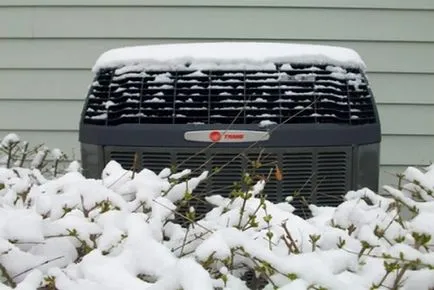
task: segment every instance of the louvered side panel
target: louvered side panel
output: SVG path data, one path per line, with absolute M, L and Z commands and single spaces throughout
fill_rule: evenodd
M 182 206 L 181 212 L 186 213 L 190 207 L 194 207 L 199 217 L 209 211 L 210 207 L 204 200 L 205 196 L 216 194 L 228 197 L 235 183 L 240 181 L 244 172 L 248 172 L 256 182 L 262 178 L 270 178 L 263 191 L 268 200 L 275 202 L 283 202 L 288 195 L 293 197 L 292 205 L 296 208 L 295 214 L 305 217 L 309 216 L 308 204 L 316 204 L 320 206 L 334 206 L 340 203 L 344 194 L 350 189 L 352 177 L 351 167 L 352 153 L 352 148 L 279 148 L 263 150 L 253 149 L 247 152 L 231 149 L 213 148 L 204 153 L 197 154 L 195 150 L 180 148 L 175 149 L 171 152 L 164 152 L 160 149 L 152 148 L 141 153 L 141 166 L 157 173 L 164 168 L 176 165 L 177 172 L 187 169 L 193 170 L 192 177 L 197 176 L 207 169 L 210 176 L 193 191 L 194 198 Z M 136 148 L 108 148 L 107 152 L 110 159 L 115 160 L 125 168 L 130 170 L 133 166 Z M 283 180 L 277 180 L 275 174 L 276 164 L 281 169 Z
M 131 170 L 134 166 L 134 164 L 135 152 L 131 151 L 113 151 L 109 152 L 110 160 L 113 160 L 119 163 L 123 168 L 127 170 Z
M 203 154 L 197 154 L 193 151 L 194 152 L 177 152 L 176 154 L 175 163 L 177 167 L 177 171 L 180 172 L 185 169 L 189 169 L 193 171 L 193 176 L 199 176 L 203 171 L 208 170 L 207 159 L 207 155 L 202 153 Z M 205 202 L 204 198 L 207 194 L 207 181 L 203 181 L 193 192 L 193 199 L 191 200 L 185 205 L 180 208 L 180 211 L 184 214 L 192 207 L 195 209 L 196 215 L 199 218 L 203 216 L 210 209 L 209 205 Z
M 269 178 L 269 180 L 266 184 L 264 189 L 264 193 L 267 197 L 267 199 L 273 202 L 279 202 L 280 198 L 278 187 L 279 186 L 278 182 L 274 177 L 273 173 L 275 168 L 279 163 L 278 154 L 274 153 L 271 153 L 267 151 L 264 151 L 259 153 L 250 153 L 247 155 L 248 159 L 248 164 L 247 168 L 248 172 L 252 172 L 257 180 L 261 178 Z
M 237 182 L 241 180 L 243 172 L 243 161 L 241 156 L 237 156 L 237 153 L 217 153 L 212 155 L 211 163 L 212 165 L 213 176 L 211 179 L 211 184 L 212 194 L 217 194 L 228 197 L 233 188 L 234 182 Z
M 317 203 L 321 205 L 336 206 L 342 202 L 342 197 L 347 191 L 349 187 L 350 174 L 349 165 L 349 153 L 345 152 L 319 152 L 317 158 L 317 180 L 316 193 Z
M 178 171 L 184 170 L 185 169 L 189 169 L 193 171 L 197 170 L 197 172 L 201 172 L 205 170 L 207 170 L 207 158 L 206 154 L 202 153 L 200 154 L 196 154 L 196 152 L 192 151 L 190 152 L 176 152 L 175 156 L 175 164 L 177 167 Z
M 84 113 L 86 123 L 90 124 L 99 125 L 106 125 L 107 120 L 108 118 L 106 105 L 111 95 L 118 87 L 112 85 L 112 71 L 101 71 L 94 82 L 92 83 L 90 91 L 86 101 L 86 105 Z
M 157 174 L 163 169 L 165 168 L 169 168 L 172 166 L 171 153 L 167 152 L 148 152 L 146 151 L 142 153 L 142 167 L 153 171 Z
M 291 203 L 296 209 L 295 213 L 303 216 L 307 216 L 309 212 L 306 203 L 312 203 L 312 193 L 314 176 L 313 167 L 313 152 L 299 152 L 297 153 L 287 153 L 283 154 L 283 164 L 282 168 L 283 172 L 282 190 L 283 198 L 284 199 L 288 196 L 294 196 L 293 200 Z

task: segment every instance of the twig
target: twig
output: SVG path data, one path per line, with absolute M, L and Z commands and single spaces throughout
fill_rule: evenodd
M 134 155 L 133 166 L 132 175 L 132 179 L 134 179 L 136 171 L 138 167 L 138 154 L 136 151 Z
M 279 124 L 269 131 L 269 133 L 272 133 L 279 128 L 284 125 L 291 120 L 301 114 L 305 111 L 311 106 L 316 103 L 316 100 L 312 102 L 307 106 L 303 109 L 292 115 Z M 230 164 L 239 157 L 246 153 L 247 151 L 255 146 L 261 141 L 262 141 L 265 136 L 265 133 L 263 137 L 251 144 L 242 151 L 236 155 L 230 160 L 221 166 L 220 169 L 223 169 Z M 212 172 L 208 177 L 209 178 L 217 174 L 215 173 L 217 172 Z M 197 172 L 196 171 L 195 169 L 192 173 L 193 173 Z
M 205 152 L 209 149 L 213 147 L 214 145 L 218 143 L 218 141 L 214 142 L 213 142 L 193 155 L 187 158 L 178 165 L 178 166 L 182 166 L 183 165 L 190 160 L 195 157 Z M 246 106 L 246 102 L 244 102 L 244 104 L 243 108 L 240 109 L 237 114 L 228 126 L 224 129 L 223 134 L 227 133 L 228 129 L 229 131 L 235 123 L 238 118 L 240 117 L 241 113 L 245 112 Z M 253 95 L 250 95 L 248 99 L 245 101 L 250 101 Z M 199 168 L 203 166 L 202 164 Z
M 184 243 L 182 243 L 184 244 L 172 249 L 173 253 L 174 252 L 189 244 L 190 244 L 195 241 L 199 239 L 201 239 L 206 235 L 210 233 L 208 232 L 204 232 L 206 233 L 203 233 L 197 236 L 195 235 L 194 239 L 189 240 Z
M 239 219 L 237 227 L 239 230 L 241 227 L 242 219 L 244 215 L 245 208 L 247 201 L 248 197 L 248 193 L 246 191 L 243 195 L 243 202 L 241 208 L 239 212 Z
M 89 208 L 91 209 L 86 209 L 84 205 L 84 196 L 81 194 L 80 196 L 81 204 L 83 212 L 83 213 L 86 218 L 89 217 L 89 213 L 100 206 L 97 202 L 93 207 Z
M 146 203 L 147 202 L 143 201 L 131 212 L 136 212 L 139 208 L 145 205 Z
M 411 260 L 399 257 L 399 258 L 391 256 L 384 257 L 384 256 L 375 255 L 366 253 L 361 255 L 363 256 L 380 259 L 387 259 L 401 262 L 410 263 L 414 263 L 415 261 L 416 260 Z M 430 268 L 434 267 L 434 265 L 424 263 L 420 261 L 418 261 L 418 265 L 425 267 Z M 352 251 L 344 248 L 340 248 L 343 250 L 351 254 L 359 255 L 359 252 Z
M 24 271 L 19 273 L 12 277 L 12 279 L 14 279 L 33 270 L 37 268 L 38 267 L 42 266 L 54 261 L 64 258 L 64 256 L 58 256 L 60 257 L 53 258 L 45 261 L 35 266 L 29 268 Z
M 109 189 L 118 182 L 125 176 L 129 173 L 129 170 L 126 170 L 125 172 L 110 184 L 106 187 Z M 132 170 L 133 170 L 134 166 L 133 166 L 129 169 Z
M 13 150 L 17 145 L 19 143 L 15 142 L 11 144 L 7 147 L 7 152 L 8 156 L 7 161 L 7 168 L 10 168 L 10 164 L 13 158 L 13 154 L 12 152 Z
M 291 243 L 290 245 L 293 249 L 293 252 L 297 254 L 301 252 L 300 251 L 292 237 L 286 225 L 286 222 L 284 221 L 281 226 L 282 226 L 288 239 L 289 239 Z M 284 242 L 288 245 L 287 241 Z M 291 248 L 290 249 L 291 251 Z
M 21 167 L 23 166 L 26 159 L 28 153 L 28 149 L 29 143 L 26 142 L 24 145 L 23 152 L 19 165 Z
M 183 240 L 181 250 L 180 256 L 182 256 L 184 251 L 184 248 L 186 244 L 187 238 L 189 231 L 190 227 L 187 227 Z
M 205 152 L 209 149 L 213 147 L 214 145 L 218 143 L 218 141 L 214 142 L 213 142 L 207 146 L 200 150 L 196 153 L 194 155 L 190 156 L 183 161 L 178 165 L 179 167 L 183 165 L 190 160 L 195 157 Z M 227 132 L 233 125 L 244 110 L 244 109 L 245 108 L 241 109 L 240 110 L 229 125 L 226 128 L 223 132 L 223 134 L 227 133 Z M 203 166 L 202 164 L 199 168 Z M 251 99 L 251 96 L 250 97 Z
M 255 220 L 257 212 L 259 211 L 262 206 L 261 202 L 260 201 L 258 205 L 254 211 L 250 216 L 247 222 L 242 228 L 242 229 L 240 230 L 245 231 L 250 228 L 252 227 L 251 223 L 254 218 Z
M 404 265 L 398 272 L 396 279 L 394 281 L 392 288 L 393 290 L 397 290 L 400 289 L 400 283 L 406 271 L 407 271 L 409 267 L 408 263 L 407 265 Z
M 192 223 L 193 223 L 210 233 L 213 233 L 213 231 L 207 228 L 193 220 L 186 216 L 178 212 L 159 202 L 155 199 L 153 199 L 153 203 L 154 202 L 164 207 L 169 210 L 176 215 L 180 215 L 179 216 L 184 218 Z
M 42 245 L 46 243 L 44 242 L 36 242 L 32 241 L 34 242 L 30 241 L 29 242 L 17 241 L 10 241 L 12 244 L 17 245 Z
M 16 286 L 16 284 L 14 280 L 12 279 L 15 277 L 11 277 L 4 266 L 0 262 L 0 268 L 1 276 L 5 278 L 6 280 L 6 285 L 11 286 L 13 288 L 17 287 Z

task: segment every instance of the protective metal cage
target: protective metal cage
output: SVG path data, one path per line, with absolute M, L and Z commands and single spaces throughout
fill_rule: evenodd
M 189 71 L 143 71 L 112 69 L 100 71 L 91 89 L 84 115 L 84 124 L 112 126 L 123 124 L 193 124 L 199 125 L 210 124 L 254 124 L 264 120 L 276 123 L 325 123 L 355 125 L 369 124 L 377 122 L 372 97 L 369 91 L 367 80 L 359 70 L 333 66 L 289 65 L 276 65 L 275 70 L 261 71 Z

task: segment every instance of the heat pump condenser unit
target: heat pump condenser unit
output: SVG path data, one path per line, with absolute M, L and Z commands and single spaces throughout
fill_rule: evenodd
M 257 159 L 264 165 L 255 172 L 267 176 L 270 168 L 279 167 L 283 175 L 282 179 L 271 178 L 264 190 L 270 200 L 280 201 L 295 193 L 293 204 L 299 213 L 305 210 L 305 202 L 331 206 L 339 204 L 347 191 L 364 187 L 377 190 L 378 186 L 381 133 L 379 118 L 373 94 L 366 76 L 365 65 L 357 53 L 346 48 L 306 45 L 262 43 L 193 43 L 120 48 L 106 52 L 97 61 L 93 69 L 95 76 L 85 102 L 80 121 L 80 137 L 83 168 L 86 177 L 99 178 L 104 167 L 111 160 L 117 160 L 125 169 L 146 168 L 156 171 L 177 164 L 179 170 L 185 169 L 220 170 L 197 190 L 197 194 L 211 192 L 225 195 L 245 170 L 252 170 Z

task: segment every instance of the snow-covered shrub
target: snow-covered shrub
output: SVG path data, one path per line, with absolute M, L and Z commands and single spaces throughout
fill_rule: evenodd
M 10 133 L 2 138 L 0 141 L 0 167 L 13 168 L 27 168 L 33 171 L 34 174 L 38 175 L 42 175 L 46 177 L 55 177 L 59 174 L 70 171 L 78 171 L 81 170 L 77 161 L 67 164 L 68 156 L 58 148 L 50 149 L 42 144 L 32 147 L 30 145 L 27 141 L 22 141 L 18 135 L 14 133 Z
M 434 165 L 424 170 L 410 167 L 400 176 L 398 189 L 386 185 L 388 196 L 383 196 L 366 189 L 348 192 L 343 203 L 336 207 L 309 206 L 313 217 L 305 219 L 293 214 L 294 209 L 289 202 L 272 203 L 262 194 L 267 178 L 256 178 L 246 173 L 227 196 L 215 195 L 206 197 L 206 201 L 214 207 L 202 218 L 196 219 L 194 207 L 182 210 L 184 203 L 194 197 L 195 188 L 212 174 L 206 171 L 195 174 L 191 171 L 173 172 L 169 168 L 157 173 L 145 169 L 139 172 L 131 172 L 112 160 L 105 168 L 100 179 L 85 179 L 77 169 L 53 179 L 45 179 L 34 174 L 35 169 L 11 168 L 0 168 L 0 270 L 2 282 L 0 289 L 141 289 L 187 290 L 220 289 L 280 289 L 434 289 L 434 196 Z M 401 214 L 405 209 L 412 214 L 404 218 Z M 189 222 L 180 224 L 179 217 Z M 255 282 L 246 284 L 246 277 Z

